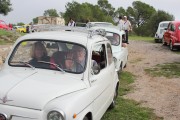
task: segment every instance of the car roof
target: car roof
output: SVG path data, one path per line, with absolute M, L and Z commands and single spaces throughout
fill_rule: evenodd
M 99 39 L 98 38 L 103 36 L 98 35 L 95 35 L 91 37 L 88 37 L 88 33 L 81 32 L 67 31 L 49 31 L 47 32 L 38 32 L 25 35 L 21 37 L 17 40 L 17 43 L 23 40 L 33 39 L 42 40 L 40 39 L 55 40 L 60 40 L 70 42 L 81 44 L 85 46 L 86 46 L 87 42 L 88 42 L 87 40 L 91 41 L 91 43 L 93 42 L 97 42 L 99 40 L 99 41 L 103 39 Z
M 175 24 L 179 24 L 180 22 L 180 21 L 170 21 Z
M 114 25 L 112 23 L 108 22 L 89 22 L 87 23 L 94 24 L 109 24 Z
M 105 26 L 95 26 L 89 29 L 105 29 L 105 31 L 113 32 L 116 33 L 121 34 L 125 34 L 125 32 L 124 31 L 120 31 L 117 26 L 107 26 L 109 27 Z

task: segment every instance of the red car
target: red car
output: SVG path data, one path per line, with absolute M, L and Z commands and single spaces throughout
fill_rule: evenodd
M 2 20 L 0 20 L 0 29 L 11 30 L 13 29 Z
M 177 48 L 180 48 L 180 21 L 173 21 L 169 23 L 166 31 L 164 34 L 162 42 L 163 42 L 163 45 L 169 45 L 171 50 L 173 50 Z

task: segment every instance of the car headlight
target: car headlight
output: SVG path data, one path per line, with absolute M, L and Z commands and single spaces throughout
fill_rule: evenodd
M 53 111 L 49 112 L 47 116 L 47 120 L 65 120 L 64 114 L 60 112 L 56 111 Z

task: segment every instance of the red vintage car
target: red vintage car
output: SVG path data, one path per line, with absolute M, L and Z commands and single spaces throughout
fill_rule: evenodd
M 167 29 L 167 30 L 164 34 L 162 42 L 163 42 L 163 45 L 169 45 L 169 46 L 171 50 L 176 50 L 174 49 L 180 48 L 180 21 L 173 21 L 169 23 Z
M 11 26 L 6 24 L 3 20 L 0 20 L 0 29 L 11 30 L 12 30 L 12 24 Z

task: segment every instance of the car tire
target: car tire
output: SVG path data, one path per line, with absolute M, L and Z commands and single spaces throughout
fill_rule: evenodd
M 84 120 L 88 120 L 90 119 L 86 116 L 82 119 Z
M 174 47 L 172 43 L 172 42 L 171 40 L 169 46 L 171 51 L 174 51 Z
M 159 42 L 158 39 L 155 39 L 155 43 L 158 43 Z
M 165 43 L 164 36 L 162 39 L 162 43 L 163 45 L 167 45 L 166 41 Z
M 118 94 L 118 84 L 117 84 L 114 94 L 114 96 L 112 102 L 109 107 L 109 109 L 113 109 L 115 107 L 116 103 L 115 101 L 116 101 Z
M 118 68 L 120 68 L 118 72 L 117 73 L 119 78 L 123 68 L 123 63 L 121 61 L 120 67 Z

